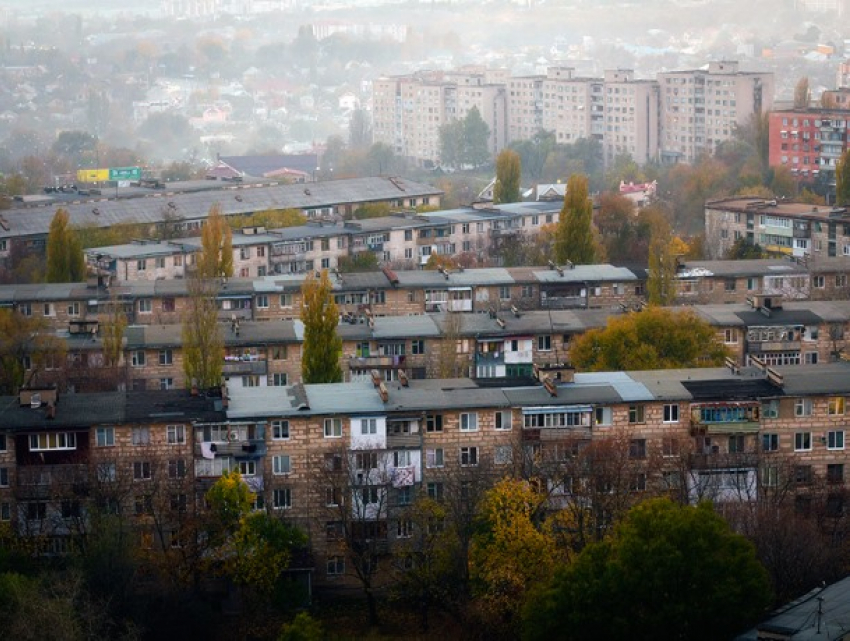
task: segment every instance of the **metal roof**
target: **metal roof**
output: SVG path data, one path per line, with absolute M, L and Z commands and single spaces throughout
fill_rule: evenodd
M 564 267 L 560 272 L 554 269 L 538 270 L 533 272 L 535 278 L 542 283 L 590 282 L 607 281 L 633 281 L 638 279 L 631 270 L 624 267 L 618 267 L 608 264 L 599 264 L 597 265 L 576 265 L 572 268 Z

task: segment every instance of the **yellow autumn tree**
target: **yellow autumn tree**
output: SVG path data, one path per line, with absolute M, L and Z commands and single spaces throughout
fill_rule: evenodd
M 210 210 L 202 229 L 201 241 L 202 247 L 197 263 L 197 273 L 199 278 L 209 278 L 232 277 L 233 270 L 232 232 L 222 214 L 221 208 L 217 203 Z
M 517 624 L 518 614 L 528 589 L 540 582 L 549 580 L 554 570 L 559 554 L 555 539 L 543 522 L 545 496 L 537 493 L 527 481 L 505 478 L 485 494 L 479 513 L 479 531 L 472 540 L 469 557 L 473 592 L 485 620 L 496 620 L 510 626 Z

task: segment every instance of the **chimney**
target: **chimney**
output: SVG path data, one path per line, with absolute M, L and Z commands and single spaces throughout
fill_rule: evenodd
M 55 404 L 51 403 L 50 402 L 47 406 L 46 411 L 46 418 L 50 420 L 55 419 L 56 411 Z
M 379 387 L 382 383 L 380 373 L 376 368 L 371 371 L 371 378 L 374 386 Z
M 553 382 L 550 377 L 546 377 L 543 381 L 544 387 L 549 394 L 553 397 L 557 397 L 558 393 L 557 388 Z
M 386 386 L 384 382 L 381 382 L 378 387 L 380 397 L 383 403 L 387 403 L 389 398 L 388 391 Z
M 405 387 L 409 387 L 409 380 L 404 370 L 398 370 L 398 380 L 400 381 L 401 385 Z

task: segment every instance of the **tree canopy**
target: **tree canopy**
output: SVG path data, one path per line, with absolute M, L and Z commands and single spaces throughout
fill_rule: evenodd
M 441 126 L 439 131 L 440 145 L 440 160 L 443 165 L 452 167 L 467 166 L 478 167 L 487 163 L 490 159 L 490 153 L 488 149 L 489 127 L 481 116 L 477 107 L 473 107 L 467 114 L 465 118 L 452 121 Z
M 304 325 L 304 336 L 302 366 L 302 380 L 306 384 L 338 382 L 342 380 L 342 372 L 339 361 L 342 350 L 342 342 L 337 332 L 339 321 L 338 309 L 333 297 L 332 288 L 328 273 L 325 269 L 318 280 L 312 273 L 308 275 L 302 287 L 302 297 L 303 301 L 301 319 Z
M 560 215 L 555 245 L 555 258 L 560 263 L 570 261 L 575 264 L 592 264 L 596 257 L 596 244 L 593 236 L 592 219 L 592 202 L 588 193 L 588 181 L 586 176 L 579 174 L 573 174 L 569 179 L 562 209 Z
M 634 507 L 607 540 L 586 547 L 570 565 L 560 570 L 548 588 L 527 603 L 523 636 L 527 640 L 547 639 L 584 640 L 630 639 L 651 641 L 683 639 L 698 641 L 729 638 L 764 612 L 771 600 L 768 575 L 756 557 L 753 545 L 737 533 L 706 502 L 696 506 L 680 506 L 667 499 L 653 499 Z
M 836 183 L 836 204 L 841 205 L 846 205 L 850 204 L 850 149 L 843 152 L 838 162 L 835 173 Z
M 511 149 L 504 149 L 499 154 L 496 161 L 496 181 L 494 187 L 494 194 L 493 199 L 495 204 L 518 202 L 521 198 L 520 190 L 521 182 L 521 163 L 519 154 Z
M 668 309 L 651 306 L 644 310 L 610 318 L 605 328 L 591 330 L 576 338 L 570 351 L 570 357 L 574 365 L 582 371 L 617 371 L 719 366 L 728 354 L 727 349 L 719 342 L 714 329 L 691 310 L 672 311 Z
M 52 283 L 80 282 L 86 279 L 86 265 L 81 242 L 75 231 L 69 227 L 69 215 L 66 209 L 59 208 L 50 224 L 47 241 L 47 262 L 46 281 Z
M 648 259 L 647 299 L 650 304 L 661 305 L 671 304 L 674 300 L 676 295 L 676 258 L 671 227 L 669 223 L 662 213 L 658 210 L 651 218 L 650 226 L 651 230 Z

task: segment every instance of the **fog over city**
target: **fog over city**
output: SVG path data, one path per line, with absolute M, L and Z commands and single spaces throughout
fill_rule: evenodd
M 352 113 L 360 108 L 369 119 L 372 82 L 382 76 L 425 70 L 452 70 L 466 65 L 506 69 L 511 76 L 545 74 L 548 67 L 573 67 L 577 76 L 600 76 L 608 69 L 633 69 L 637 78 L 654 78 L 658 72 L 702 67 L 716 60 L 737 60 L 744 71 L 766 70 L 776 73 L 776 100 L 790 99 L 797 79 L 808 75 L 813 96 L 835 84 L 835 62 L 844 52 L 843 30 L 849 18 L 834 11 L 809 12 L 802 1 L 786 0 L 753 2 L 646 0 L 631 2 L 423 2 L 419 3 L 246 1 L 167 1 L 139 6 L 74 2 L 5 2 L 0 13 L 3 70 L 0 88 L 0 169 L 8 170 L 28 155 L 51 148 L 59 131 L 84 131 L 96 136 L 102 144 L 135 152 L 148 162 L 210 162 L 219 154 L 302 151 L 337 135 L 347 140 Z

